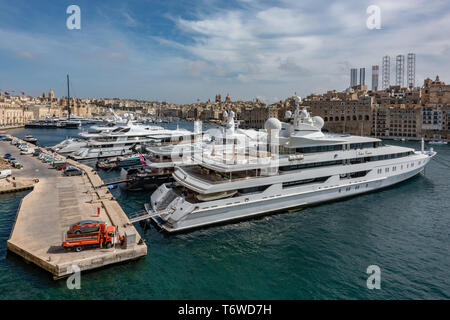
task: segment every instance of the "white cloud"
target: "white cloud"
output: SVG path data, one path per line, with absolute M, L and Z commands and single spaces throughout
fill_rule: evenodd
M 304 95 L 313 91 L 328 89 L 345 89 L 350 67 L 366 67 L 370 73 L 370 65 L 381 63 L 381 58 L 386 54 L 394 55 L 416 52 L 418 56 L 417 74 L 434 67 L 435 63 L 424 59 L 429 55 L 448 65 L 447 53 L 450 49 L 450 35 L 437 30 L 450 30 L 450 19 L 446 14 L 449 5 L 442 1 L 431 2 L 422 0 L 401 0 L 393 2 L 385 0 L 340 2 L 329 4 L 320 0 L 305 2 L 284 0 L 282 6 L 272 6 L 254 5 L 241 10 L 234 9 L 226 11 L 204 13 L 191 20 L 180 18 L 176 20 L 178 28 L 194 41 L 183 44 L 184 50 L 219 70 L 229 71 L 212 74 L 212 79 L 219 83 L 223 81 L 213 75 L 222 76 L 227 74 L 230 78 L 246 83 L 247 97 L 256 96 L 271 82 L 270 94 L 277 96 L 290 94 L 294 90 Z M 382 30 L 369 30 L 366 26 L 367 15 L 366 8 L 372 4 L 381 6 Z M 431 73 L 440 72 L 450 79 L 450 71 L 436 70 Z
M 17 52 L 17 56 L 27 59 L 31 60 L 35 60 L 36 58 L 36 56 L 35 56 L 31 53 L 28 51 L 22 50 Z
M 40 85 L 41 78 L 54 79 L 56 73 L 65 70 L 75 72 L 84 79 L 85 87 L 81 95 L 141 97 L 179 102 L 189 102 L 201 99 L 213 98 L 216 93 L 230 93 L 234 100 L 249 99 L 263 95 L 271 102 L 291 95 L 295 92 L 301 95 L 332 89 L 342 90 L 348 85 L 349 67 L 367 67 L 366 76 L 370 80 L 370 65 L 381 64 L 382 55 L 388 54 L 392 56 L 413 52 L 417 53 L 417 78 L 439 74 L 444 81 L 450 82 L 449 56 L 450 48 L 450 16 L 448 0 L 353 0 L 331 3 L 325 0 L 281 0 L 270 3 L 264 1 L 242 0 L 233 8 L 220 2 L 207 0 L 192 4 L 190 12 L 169 12 L 166 16 L 174 25 L 173 29 L 162 30 L 144 25 L 142 16 L 125 5 L 121 8 L 110 8 L 106 5 L 99 9 L 100 18 L 94 24 L 85 24 L 80 32 L 51 35 L 32 30 L 0 28 L 0 49 L 5 56 L 28 59 L 27 69 L 35 65 L 40 77 L 33 80 Z M 373 4 L 381 7 L 382 30 L 369 30 L 366 26 L 366 8 Z M 17 73 L 4 75 L 10 81 L 15 78 Z

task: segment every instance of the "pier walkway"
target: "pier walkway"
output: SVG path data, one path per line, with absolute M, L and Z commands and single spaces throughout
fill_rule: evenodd
M 59 171 L 42 162 L 37 158 L 30 155 L 20 155 L 20 151 L 8 142 L 0 142 L 0 156 L 10 153 L 23 164 L 24 168 L 19 170 L 13 170 L 12 176 L 30 179 L 39 179 L 32 192 L 25 196 L 21 203 L 7 244 L 7 248 L 18 255 L 52 273 L 55 280 L 70 275 L 72 271 L 71 266 L 75 265 L 79 267 L 81 271 L 92 269 L 127 260 L 139 258 L 146 255 L 148 249 L 144 243 L 138 244 L 140 236 L 120 206 L 106 187 L 101 187 L 105 184 L 93 169 L 69 159 L 64 159 L 70 164 L 85 170 L 86 175 L 66 177 Z M 121 237 L 127 232 L 136 235 L 135 243 L 128 243 L 125 249 L 116 244 L 116 248 L 106 249 L 87 249 L 80 252 L 66 252 L 62 247 L 63 236 L 71 224 L 85 219 L 100 220 L 117 226 Z M 97 215 L 100 207 L 100 216 Z

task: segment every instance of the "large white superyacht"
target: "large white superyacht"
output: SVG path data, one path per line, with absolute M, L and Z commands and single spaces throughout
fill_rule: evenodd
M 161 143 L 161 139 L 165 139 L 169 136 L 178 141 L 185 137 L 191 136 L 193 132 L 183 129 L 170 130 L 159 126 L 138 125 L 128 122 L 127 126 L 120 126 L 111 131 L 103 131 L 99 133 L 79 133 L 83 138 L 87 139 L 86 145 L 70 155 L 70 157 L 79 160 L 101 158 L 128 155 L 134 153 L 134 148 L 144 143 Z
M 324 123 L 321 117 L 311 117 L 306 109 L 302 110 L 297 106 L 294 116 L 289 111 L 286 116 L 288 122 L 284 123 L 274 118 L 267 120 L 265 126 L 267 137 L 266 149 L 248 150 L 242 154 L 217 153 L 205 152 L 201 163 L 192 167 L 177 168 L 173 175 L 176 182 L 162 185 L 151 195 L 150 203 L 145 206 L 150 217 L 165 231 L 174 232 L 253 216 L 296 208 L 360 194 L 387 187 L 410 178 L 423 171 L 426 165 L 436 153 L 432 149 L 424 151 L 423 142 L 421 152 L 405 147 L 384 145 L 380 139 L 341 134 L 330 134 L 320 131 Z

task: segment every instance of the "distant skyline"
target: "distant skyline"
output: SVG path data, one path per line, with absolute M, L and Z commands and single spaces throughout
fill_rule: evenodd
M 144 100 L 163 100 L 175 103 L 189 103 L 214 99 L 215 94 L 230 94 L 233 100 L 250 100 L 257 98 L 269 103 L 297 94 L 302 96 L 334 89 L 343 90 L 348 87 L 350 80 L 350 68 L 367 68 L 366 83 L 370 86 L 371 65 L 381 65 L 383 55 L 391 55 L 391 72 L 393 59 L 398 54 L 416 53 L 416 85 L 420 85 L 426 77 L 434 78 L 438 74 L 443 81 L 450 80 L 450 2 L 437 0 L 389 0 L 371 1 L 351 0 L 331 3 L 323 0 L 305 1 L 290 0 L 270 1 L 238 0 L 225 1 L 207 0 L 194 1 L 144 0 L 120 1 L 66 0 L 14 1 L 0 0 L 0 90 L 24 91 L 28 95 L 37 96 L 53 88 L 58 98 L 66 94 L 66 73 L 71 75 L 71 95 L 78 97 L 139 99 Z M 81 30 L 67 30 L 66 25 L 66 8 L 73 3 L 81 8 Z M 366 22 L 368 16 L 366 10 L 369 5 L 379 6 L 381 13 L 381 29 L 367 29 Z

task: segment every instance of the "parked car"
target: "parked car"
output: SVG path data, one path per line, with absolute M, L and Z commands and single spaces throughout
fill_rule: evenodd
M 13 156 L 11 154 L 7 153 L 6 155 L 5 153 L 4 159 L 9 159 Z
M 65 165 L 60 165 L 55 168 L 59 171 L 64 170 L 66 170 L 66 165 L 64 164 Z
M 33 154 L 35 150 L 33 149 L 24 149 L 26 150 L 22 150 L 21 153 L 22 154 Z
M 18 169 L 22 168 L 22 164 L 20 164 L 17 160 L 13 160 L 12 162 L 11 160 L 11 164 L 12 164 L 14 168 Z
M 75 176 L 82 175 L 83 173 L 83 171 L 78 168 L 70 166 L 65 169 L 64 174 L 66 176 Z
M 39 149 L 35 149 L 34 154 L 33 152 L 33 156 L 37 157 L 38 156 L 41 154 L 41 150 Z
M 12 173 L 10 169 L 6 169 L 4 170 L 0 170 L 0 179 L 6 178 L 10 176 L 11 176 Z
M 107 224 L 106 223 L 102 221 L 90 220 L 83 220 L 73 224 L 69 227 L 68 234 L 76 234 L 89 233 L 98 232 L 100 229 L 101 225 L 105 226 Z

